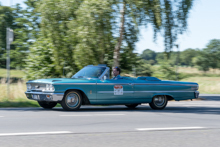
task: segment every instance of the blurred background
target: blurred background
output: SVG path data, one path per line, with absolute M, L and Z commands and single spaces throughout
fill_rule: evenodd
M 110 67 L 118 66 L 121 67 L 123 76 L 154 76 L 164 80 L 172 80 L 198 82 L 200 86 L 199 93 L 210 93 L 214 94 L 219 93 L 220 79 L 220 20 L 218 17 L 220 14 L 219 6 L 220 2 L 216 0 L 204 1 L 206 0 L 179 0 L 177 1 L 167 0 L 73 0 L 0 0 L 0 102 L 0 106 L 38 106 L 37 103 L 27 100 L 24 94 L 26 90 L 25 82 L 32 79 L 47 78 L 65 77 L 69 78 L 86 65 L 106 64 Z M 7 57 L 6 28 L 12 29 L 14 33 L 13 41 L 10 45 L 10 94 L 7 94 Z

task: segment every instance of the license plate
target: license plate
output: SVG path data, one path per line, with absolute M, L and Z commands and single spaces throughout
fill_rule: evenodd
M 33 99 L 38 99 L 38 95 L 33 95 Z

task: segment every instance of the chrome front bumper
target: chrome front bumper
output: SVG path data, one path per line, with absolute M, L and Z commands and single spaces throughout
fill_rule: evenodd
M 53 101 L 57 102 L 62 101 L 64 94 L 65 93 L 52 93 L 36 92 L 25 92 L 26 95 L 28 99 L 39 101 Z

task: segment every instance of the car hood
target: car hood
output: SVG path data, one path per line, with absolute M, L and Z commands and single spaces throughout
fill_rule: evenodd
M 93 83 L 97 80 L 91 79 L 80 79 L 66 78 L 52 78 L 48 79 L 43 79 L 31 80 L 26 83 L 47 83 L 51 84 L 60 83 L 85 83 L 89 82 Z

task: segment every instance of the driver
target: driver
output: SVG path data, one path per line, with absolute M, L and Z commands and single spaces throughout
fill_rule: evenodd
M 120 68 L 116 66 L 116 67 L 113 68 L 113 73 L 114 77 L 111 79 L 117 80 L 118 79 L 122 79 L 120 75 L 121 71 L 121 69 Z

